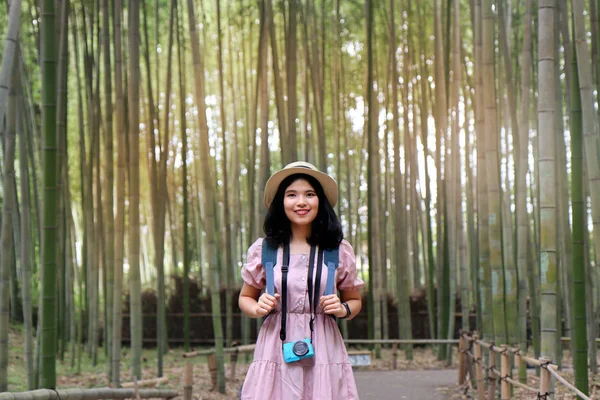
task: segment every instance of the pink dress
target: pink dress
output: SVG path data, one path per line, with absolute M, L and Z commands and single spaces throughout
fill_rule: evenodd
M 355 381 L 343 339 L 335 320 L 318 308 L 314 324 L 313 341 L 315 357 L 288 364 L 283 360 L 282 343 L 279 335 L 281 323 L 281 299 L 276 312 L 271 314 L 264 322 L 259 333 L 253 362 L 250 366 L 243 385 L 241 400 L 257 399 L 313 400 L 328 399 L 358 399 Z M 307 278 L 309 259 L 309 254 L 291 254 L 287 282 L 287 342 L 310 338 L 309 323 L 310 319 Z M 339 246 L 339 265 L 336 271 L 336 284 L 338 290 L 355 290 L 364 286 L 364 282 L 357 277 L 354 252 L 350 244 L 344 240 Z M 247 262 L 242 269 L 242 277 L 244 282 L 258 289 L 263 289 L 266 284 L 266 275 L 261 263 L 262 239 L 258 239 L 248 250 Z M 281 294 L 281 269 L 282 251 L 280 247 L 274 272 L 275 292 Z M 327 268 L 323 264 L 320 289 L 320 296 L 324 295 L 327 278 Z

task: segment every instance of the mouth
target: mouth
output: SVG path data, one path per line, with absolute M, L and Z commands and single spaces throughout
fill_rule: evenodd
M 302 210 L 296 210 L 295 213 L 301 216 L 303 216 L 309 213 L 309 210 L 305 209 L 300 209 Z

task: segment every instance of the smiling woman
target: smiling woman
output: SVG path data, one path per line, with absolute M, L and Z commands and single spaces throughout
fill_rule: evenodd
M 350 244 L 344 240 L 341 225 L 333 208 L 337 201 L 338 189 L 334 180 L 308 163 L 296 162 L 273 174 L 266 185 L 264 202 L 268 210 L 264 224 L 266 238 L 257 240 L 249 249 L 247 261 L 242 270 L 243 285 L 239 299 L 240 309 L 248 316 L 254 318 L 267 317 L 260 330 L 253 362 L 250 367 L 241 393 L 241 399 L 284 399 L 292 398 L 315 399 L 357 399 L 358 395 L 346 349 L 335 318 L 354 318 L 361 309 L 360 289 L 365 283 L 357 277 L 354 253 Z
M 309 238 L 312 224 L 319 210 L 319 199 L 312 185 L 305 178 L 298 178 L 285 189 L 284 200 L 284 207 L 285 213 L 291 224 L 296 230 L 306 230 L 301 234 Z M 296 236 L 299 236 L 300 232 L 296 232 Z

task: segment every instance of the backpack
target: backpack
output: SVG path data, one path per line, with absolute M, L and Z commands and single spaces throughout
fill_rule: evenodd
M 262 244 L 262 252 L 261 261 L 266 273 L 266 289 L 268 294 L 274 295 L 274 268 L 276 264 L 277 256 L 277 248 L 269 245 L 265 238 Z M 334 293 L 335 271 L 339 264 L 339 247 L 322 251 L 325 257 L 323 258 L 328 270 L 327 281 L 325 291 L 325 295 L 329 295 Z

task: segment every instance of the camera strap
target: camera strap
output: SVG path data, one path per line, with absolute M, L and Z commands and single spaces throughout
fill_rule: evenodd
M 313 324 L 317 308 L 320 286 L 323 258 L 323 251 L 319 250 L 317 265 L 317 270 L 314 288 L 313 291 L 313 278 L 316 250 L 316 246 L 311 246 L 309 259 L 308 282 L 308 287 L 309 307 L 311 315 L 310 323 L 309 324 L 311 332 L 311 340 L 312 342 Z M 287 276 L 289 268 L 290 254 L 289 243 L 285 243 L 283 250 L 283 261 L 281 269 L 282 273 L 282 305 L 281 322 L 280 339 L 285 343 L 286 337 L 287 309 Z
M 312 282 L 314 263 L 315 250 L 314 247 L 311 247 L 311 255 L 309 263 L 308 282 L 309 308 L 311 315 L 309 325 L 311 332 L 311 342 L 312 340 L 312 335 L 314 326 L 314 322 L 316 314 L 318 304 L 318 300 L 320 292 L 320 285 L 322 269 L 323 257 L 323 251 L 319 250 L 317 262 L 317 268 L 314 287 L 314 292 Z
M 280 337 L 283 343 L 285 342 L 286 336 L 286 324 L 287 320 L 286 316 L 287 302 L 287 277 L 290 258 L 290 253 L 289 242 L 285 242 L 283 250 L 283 257 L 281 270 L 282 272 L 282 311 L 281 324 Z

